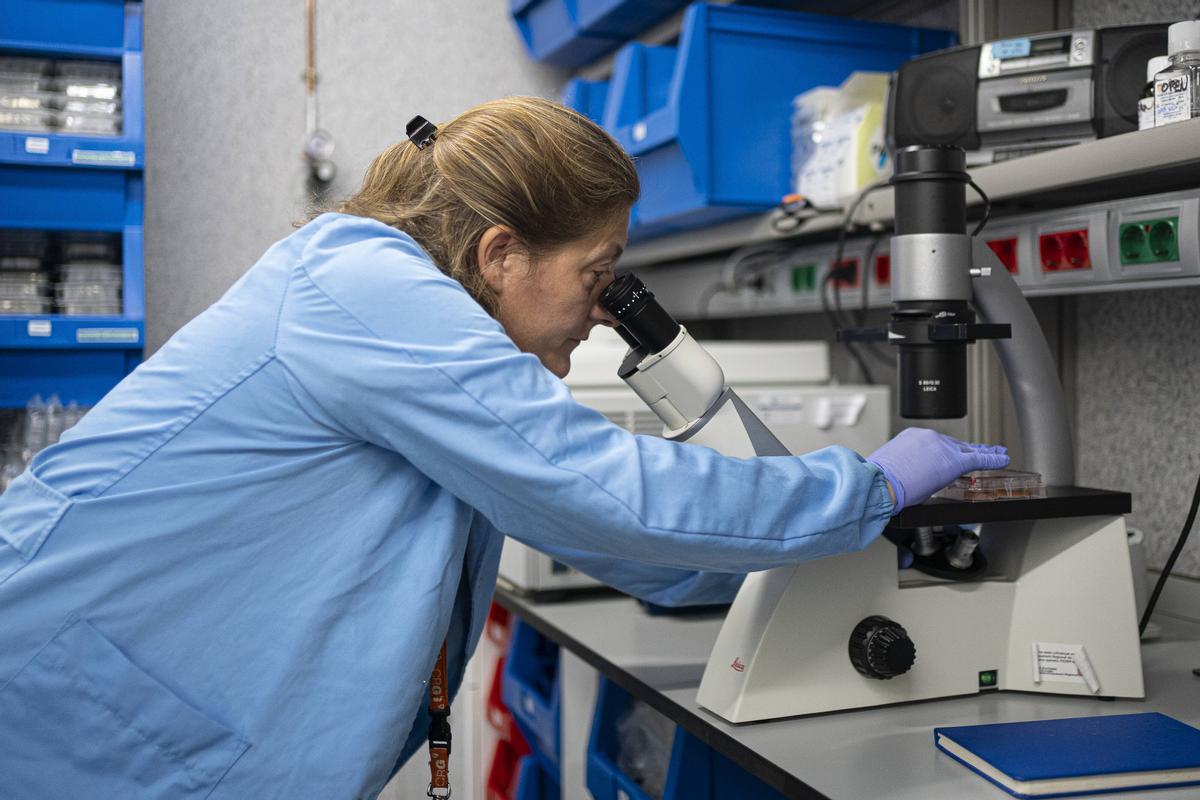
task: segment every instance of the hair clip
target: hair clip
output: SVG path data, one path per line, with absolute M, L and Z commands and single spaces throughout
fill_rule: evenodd
M 437 135 L 437 127 L 421 116 L 415 116 L 407 123 L 406 130 L 406 135 L 418 148 L 422 150 L 436 139 Z

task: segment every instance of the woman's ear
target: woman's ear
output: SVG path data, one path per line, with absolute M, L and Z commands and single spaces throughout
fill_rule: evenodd
M 489 288 L 498 296 L 502 294 L 506 281 L 511 281 L 513 271 L 517 266 L 518 256 L 517 240 L 512 231 L 506 227 L 495 225 L 486 230 L 481 237 L 477 252 L 477 260 L 481 274 Z

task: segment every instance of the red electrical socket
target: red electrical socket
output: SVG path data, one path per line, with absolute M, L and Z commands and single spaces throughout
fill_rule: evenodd
M 876 284 L 880 286 L 885 286 L 890 284 L 890 254 L 880 254 L 875 257 L 874 266 L 874 271 Z
M 991 250 L 995 253 L 1001 262 L 1011 274 L 1017 274 L 1019 270 L 1018 265 L 1018 257 L 1017 253 L 1018 239 L 1014 237 L 1001 239 L 988 240 L 987 244 Z
M 1043 234 L 1039 237 L 1039 253 L 1043 272 L 1052 272 L 1091 268 L 1090 253 L 1088 242 L 1088 231 L 1083 229 Z
M 844 258 L 837 265 L 833 267 L 839 274 L 832 279 L 833 286 L 839 289 L 851 289 L 858 288 L 860 275 L 858 258 Z

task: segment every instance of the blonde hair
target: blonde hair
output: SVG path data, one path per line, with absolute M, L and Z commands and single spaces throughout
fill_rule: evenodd
M 599 231 L 636 201 L 640 189 L 633 162 L 612 138 L 587 118 L 559 104 L 535 97 L 512 97 L 483 103 L 438 126 L 437 139 L 422 150 L 407 140 L 392 145 L 373 161 L 358 192 L 342 203 L 339 212 L 373 218 L 409 234 L 423 247 L 442 271 L 454 278 L 491 314 L 496 314 L 496 298 L 484 280 L 476 256 L 482 234 L 494 224 L 510 228 L 532 257 Z

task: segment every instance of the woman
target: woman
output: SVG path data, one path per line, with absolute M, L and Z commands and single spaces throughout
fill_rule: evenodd
M 426 682 L 444 640 L 455 688 L 482 628 L 505 531 L 628 591 L 663 604 L 728 600 L 745 572 L 861 549 L 875 539 L 894 510 L 922 499 L 963 471 L 1006 464 L 1002 450 L 963 445 L 930 432 L 906 432 L 868 460 L 837 446 L 797 458 L 731 459 L 703 448 L 632 435 L 572 401 L 562 382 L 573 350 L 595 324 L 611 322 L 596 306 L 624 245 L 629 209 L 639 193 L 634 165 L 600 129 L 575 113 L 543 100 L 514 98 L 474 107 L 420 142 L 395 144 L 374 161 L 357 195 L 273 246 L 224 297 L 186 326 L 114 390 L 0 498 L 0 797 L 373 797 L 427 735 Z

